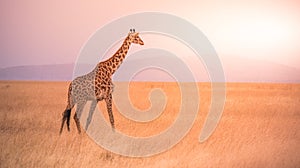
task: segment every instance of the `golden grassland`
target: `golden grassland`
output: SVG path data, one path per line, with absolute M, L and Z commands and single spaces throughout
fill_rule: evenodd
M 254 84 L 232 83 L 227 84 L 226 102 L 223 115 L 217 128 L 210 138 L 201 144 L 197 141 L 209 109 L 211 97 L 211 88 L 209 83 L 199 83 L 200 107 L 195 123 L 188 134 L 176 145 L 168 151 L 150 157 L 134 158 L 114 154 L 100 147 L 85 133 L 78 134 L 73 120 L 71 120 L 71 131 L 64 130 L 61 136 L 59 132 L 61 121 L 61 115 L 66 106 L 68 82 L 34 82 L 0 81 L 0 88 L 0 167 L 145 167 L 270 167 L 300 167 L 300 84 Z M 115 118 L 116 129 L 129 135 L 136 136 L 149 136 L 157 134 L 169 127 L 175 119 L 179 110 L 180 100 L 180 91 L 176 83 L 147 83 L 138 82 L 130 84 L 130 97 L 134 106 L 139 109 L 146 109 L 151 105 L 148 95 L 152 88 L 161 88 L 167 97 L 168 102 L 162 115 L 157 119 L 147 123 L 140 123 L 129 120 L 122 116 L 115 106 L 113 107 Z M 107 120 L 107 115 L 104 102 L 99 102 L 98 106 Z

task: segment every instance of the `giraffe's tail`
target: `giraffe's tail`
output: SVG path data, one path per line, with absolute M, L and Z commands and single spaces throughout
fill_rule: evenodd
M 62 122 L 60 130 L 60 134 L 62 133 L 65 122 L 67 123 L 67 128 L 69 132 L 70 130 L 70 123 L 71 109 L 72 109 L 74 105 L 73 105 L 71 100 L 72 96 L 71 93 L 72 95 L 72 82 L 69 86 L 68 95 L 68 104 L 65 111 L 62 113 L 63 119 L 62 117 Z

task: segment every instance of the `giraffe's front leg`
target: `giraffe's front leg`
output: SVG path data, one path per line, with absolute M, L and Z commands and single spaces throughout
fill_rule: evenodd
M 110 93 L 109 92 L 105 99 L 107 107 L 107 109 L 109 116 L 110 121 L 112 129 L 114 130 L 115 128 L 114 123 L 114 119 L 112 109 L 112 94 Z

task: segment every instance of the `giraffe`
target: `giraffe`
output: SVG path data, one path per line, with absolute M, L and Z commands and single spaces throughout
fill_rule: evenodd
M 105 100 L 111 126 L 113 131 L 115 128 L 114 123 L 114 119 L 112 109 L 112 94 L 114 86 L 112 82 L 112 76 L 116 71 L 122 63 L 125 58 L 132 43 L 137 44 L 144 45 L 144 43 L 139 36 L 139 32 L 135 32 L 135 29 L 131 29 L 124 41 L 122 45 L 113 56 L 106 60 L 98 63 L 92 71 L 87 74 L 78 77 L 73 80 L 70 84 L 68 90 L 68 99 L 67 106 L 65 110 L 62 114 L 62 122 L 60 130 L 60 135 L 63 130 L 64 124 L 66 121 L 68 131 L 70 131 L 70 123 L 71 111 L 73 107 L 77 104 L 76 110 L 73 118 L 74 118 L 78 132 L 81 133 L 80 121 L 79 120 L 83 109 L 87 101 L 92 101 L 87 120 L 86 127 L 86 131 L 91 120 L 92 115 L 99 101 Z

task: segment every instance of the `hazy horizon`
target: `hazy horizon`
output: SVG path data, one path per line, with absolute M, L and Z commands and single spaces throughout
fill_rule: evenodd
M 223 62 L 224 74 L 227 82 L 257 82 L 274 83 L 300 83 L 300 78 L 296 75 L 300 73 L 299 69 L 276 63 L 265 61 L 261 61 L 250 59 L 241 59 L 235 58 L 235 62 Z M 63 81 L 69 81 L 77 76 L 85 74 L 91 71 L 95 67 L 97 63 L 93 64 L 83 64 L 68 63 L 64 64 L 33 65 L 18 66 L 3 68 L 0 69 L 0 80 L 22 80 Z M 140 71 L 131 77 L 131 81 L 169 82 L 175 82 L 176 80 L 162 69 L 152 68 L 150 67 Z M 135 70 L 131 68 L 134 64 L 138 64 L 142 59 L 131 59 L 127 58 L 124 62 L 113 77 L 113 81 L 129 81 L 124 74 Z M 211 82 L 208 73 L 204 67 L 198 67 L 197 72 L 194 76 L 195 82 Z M 246 70 L 254 67 L 261 72 L 255 76 Z M 177 82 L 191 82 L 191 79 L 183 78 Z M 76 75 L 76 66 L 80 73 Z M 273 73 L 273 69 L 278 69 L 277 73 Z

